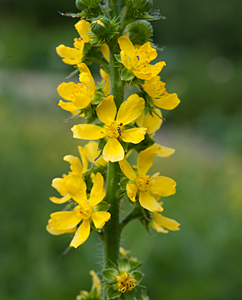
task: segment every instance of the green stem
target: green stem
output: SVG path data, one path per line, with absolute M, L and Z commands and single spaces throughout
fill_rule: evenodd
M 104 228 L 103 240 L 104 246 L 105 265 L 107 266 L 110 261 L 116 264 L 119 259 L 120 235 L 121 231 L 120 230 L 119 216 L 120 212 L 119 205 L 120 201 L 118 192 L 119 190 L 119 184 L 118 186 L 119 180 L 120 169 L 118 163 L 113 163 L 109 162 L 108 164 L 107 183 L 107 187 L 106 200 L 110 205 L 109 211 L 111 214 L 111 218 L 106 224 Z

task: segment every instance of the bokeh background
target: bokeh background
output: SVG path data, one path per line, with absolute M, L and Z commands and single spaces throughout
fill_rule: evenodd
M 175 148 L 177 152 L 169 159 L 157 158 L 151 172 L 158 171 L 175 179 L 178 183 L 177 194 L 164 200 L 165 215 L 181 222 L 181 230 L 164 235 L 153 232 L 147 233 L 138 221 L 127 226 L 122 244 L 143 262 L 142 271 L 146 274 L 142 283 L 148 287 L 148 293 L 152 300 L 240 300 L 242 292 L 242 156 L 242 103 L 241 99 L 242 63 L 242 33 L 241 18 L 242 0 L 206 0 L 202 1 L 180 0 L 159 1 L 154 0 L 154 9 L 160 9 L 166 20 L 154 22 L 154 42 L 164 50 L 159 53 L 159 60 L 165 60 L 167 64 L 161 75 L 167 86 L 168 92 L 177 92 L 182 101 L 179 107 L 170 112 L 162 111 L 166 121 L 155 138 L 160 144 Z M 47 199 L 57 193 L 50 185 L 52 180 L 68 171 L 69 165 L 61 160 L 65 154 L 77 155 L 77 146 L 80 142 L 73 139 L 70 130 L 74 121 L 65 122 L 69 115 L 57 106 L 59 98 L 55 89 L 73 69 L 63 64 L 55 52 L 55 47 L 62 43 L 70 46 L 77 35 L 73 25 L 78 20 L 61 16 L 58 12 L 77 12 L 73 0 L 32 1 L 24 0 L 0 0 L 0 193 L 1 197 L 0 222 L 1 246 L 0 251 L 0 300 L 49 300 L 56 299 L 67 300 L 74 299 L 81 289 L 89 289 L 91 285 L 90 269 L 100 270 L 101 246 L 95 233 L 80 249 L 63 254 L 70 240 L 70 236 L 51 236 L 44 229 L 51 212 L 59 209 Z

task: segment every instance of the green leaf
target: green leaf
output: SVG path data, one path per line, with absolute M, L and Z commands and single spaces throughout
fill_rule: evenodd
M 135 76 L 134 75 L 132 69 L 128 70 L 127 68 L 123 68 L 123 70 L 121 72 L 121 80 L 128 81 L 132 80 Z
M 94 211 L 96 212 L 99 211 L 108 211 L 108 210 L 110 206 L 110 204 L 105 201 L 103 201 L 101 202 L 94 207 Z
M 114 55 L 117 61 L 122 64 L 121 56 L 117 54 Z
M 135 271 L 131 272 L 131 277 L 137 280 L 136 284 L 137 286 L 142 279 L 143 277 L 143 274 L 140 272 L 138 271 Z
M 131 269 L 130 266 L 129 260 L 126 258 L 125 258 L 121 260 L 118 267 L 120 273 L 124 273 L 126 271 L 130 272 Z
M 123 294 L 122 293 L 113 287 L 112 286 L 108 289 L 107 293 L 108 299 L 114 299 L 119 297 Z
M 112 283 L 116 281 L 116 276 L 119 274 L 117 270 L 115 269 L 110 269 L 112 268 L 103 270 L 103 275 L 106 280 L 110 283 Z
M 126 186 L 129 181 L 129 179 L 127 178 L 123 178 L 120 182 L 119 184 L 121 189 L 126 190 Z

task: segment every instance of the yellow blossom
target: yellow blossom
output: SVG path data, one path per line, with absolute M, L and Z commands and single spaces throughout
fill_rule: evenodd
M 85 124 L 75 125 L 72 129 L 74 138 L 90 140 L 100 139 L 105 137 L 109 138 L 103 150 L 103 159 L 108 162 L 109 161 L 114 162 L 122 160 L 124 157 L 124 150 L 121 144 L 120 145 L 120 140 L 136 144 L 141 142 L 144 138 L 146 132 L 146 128 L 139 128 L 125 129 L 124 126 L 132 122 L 139 117 L 142 112 L 144 108 L 144 100 L 136 94 L 132 94 L 126 101 L 124 101 L 121 105 L 118 111 L 116 119 L 115 119 L 117 108 L 112 95 L 111 95 L 106 98 L 98 105 L 96 110 L 98 118 L 105 124 L 105 128 L 92 124 Z
M 75 200 L 77 199 L 75 198 L 79 198 L 80 194 L 86 187 L 85 183 L 82 178 L 82 174 L 84 170 L 80 160 L 78 159 L 80 158 L 70 155 L 66 155 L 63 159 L 68 162 L 70 163 L 71 172 L 68 173 L 68 175 L 63 175 L 63 178 L 54 178 L 52 182 L 52 187 L 53 187 L 59 192 L 62 197 L 61 198 L 53 197 L 48 198 L 53 202 L 57 204 L 61 204 L 66 202 L 72 198 Z
M 103 211 L 96 211 L 96 206 L 102 201 L 106 194 L 106 191 L 103 186 L 103 178 L 101 174 L 97 173 L 95 177 L 94 183 L 91 191 L 89 200 L 87 200 L 86 189 L 82 189 L 80 194 L 75 200 L 78 205 L 74 209 L 70 211 L 66 211 L 56 212 L 51 215 L 51 226 L 55 229 L 59 231 L 64 231 L 76 229 L 74 236 L 69 246 L 77 248 L 86 241 L 90 234 L 91 227 L 90 223 L 93 223 L 96 229 L 101 229 L 110 218 L 111 216 L 109 212 Z
M 127 271 L 126 270 L 123 274 L 119 275 L 116 276 L 116 278 L 118 290 L 119 291 L 123 293 L 127 291 L 131 291 L 136 285 L 137 280 L 131 277 L 131 274 Z
M 103 166 L 106 165 L 106 161 L 103 159 L 102 155 L 99 157 L 101 151 L 99 150 L 98 149 L 98 143 L 94 141 L 91 141 L 83 147 L 79 146 L 78 145 L 78 149 L 82 159 L 84 165 L 86 166 L 87 162 L 88 161 L 94 164 L 99 166 Z
M 155 105 L 159 107 L 167 110 L 171 110 L 178 106 L 180 102 L 176 93 L 170 94 L 166 91 L 165 86 L 166 85 L 164 82 L 160 81 L 160 76 L 155 76 L 155 77 L 149 80 L 145 80 L 145 85 L 144 83 L 143 87 L 146 92 L 152 99 Z
M 158 74 L 162 69 L 166 65 L 164 61 L 156 63 L 155 65 L 148 64 L 157 57 L 157 51 L 151 47 L 150 43 L 148 42 L 141 46 L 134 46 L 130 40 L 128 36 L 123 36 L 118 39 L 118 42 L 121 50 L 120 54 L 123 65 L 129 70 L 131 70 L 136 77 L 144 80 L 148 80 L 152 78 Z
M 90 23 L 84 20 L 79 20 L 75 25 L 75 27 L 78 32 L 80 36 L 79 38 L 75 38 L 74 41 L 74 48 L 67 47 L 62 44 L 57 47 L 56 50 L 57 54 L 61 57 L 64 63 L 72 65 L 79 65 L 82 61 L 83 54 L 82 53 L 83 48 L 85 43 L 89 41 L 90 39 L 89 33 L 91 32 L 90 27 Z
M 152 114 L 148 112 L 145 116 L 144 110 L 140 117 L 136 120 L 137 125 L 141 127 L 142 126 L 146 127 L 147 128 L 147 132 L 151 137 L 154 136 L 155 132 L 159 129 L 162 124 L 162 115 L 160 110 L 159 109 L 155 109 L 155 113 Z
M 57 89 L 58 92 L 61 97 L 69 102 L 64 102 L 60 100 L 58 105 L 63 109 L 69 111 L 73 113 L 88 106 L 91 102 L 95 92 L 95 83 L 90 71 L 86 65 L 83 63 L 79 65 L 80 74 L 79 77 L 80 83 L 68 82 L 69 83 L 64 82 L 59 85 Z
M 159 155 L 159 151 L 162 151 L 159 145 L 155 144 L 139 153 L 137 159 L 137 164 L 138 176 L 135 172 L 129 163 L 124 159 L 119 162 L 120 167 L 125 176 L 130 179 L 134 183 L 127 183 L 126 188 L 129 199 L 134 202 L 136 201 L 136 195 L 139 191 L 139 202 L 141 206 L 148 210 L 152 212 L 157 211 L 161 212 L 163 209 L 161 205 L 157 201 L 161 196 L 163 197 L 173 195 L 176 191 L 176 184 L 174 180 L 168 177 L 162 176 L 157 176 L 157 174 L 152 176 L 146 175 L 147 172 L 153 164 L 153 160 L 156 155 Z

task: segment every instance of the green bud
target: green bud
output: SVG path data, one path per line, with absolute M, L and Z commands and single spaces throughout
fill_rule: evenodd
M 94 8 L 97 7 L 100 1 L 101 0 L 76 0 L 75 4 L 78 9 L 82 11 L 83 10 L 90 8 Z
M 101 102 L 104 96 L 103 93 L 99 91 L 95 91 L 95 92 L 92 97 L 91 102 L 92 104 L 97 105 Z
M 133 4 L 135 8 L 141 12 L 147 12 L 152 8 L 153 4 L 153 0 L 133 0 Z
M 110 21 L 107 17 L 103 16 L 99 16 L 98 18 L 93 19 L 92 23 L 91 24 L 91 31 L 98 36 L 103 36 L 107 35 L 108 32 L 110 27 Z
M 149 21 L 144 20 L 140 20 L 132 23 L 127 26 L 126 29 L 128 32 L 129 37 L 131 41 L 134 45 L 142 45 L 149 41 L 150 41 L 151 37 L 153 34 L 153 28 Z
M 82 10 L 80 11 L 84 10 L 89 7 L 90 3 L 90 0 L 76 0 L 75 3 L 76 7 L 80 10 Z

